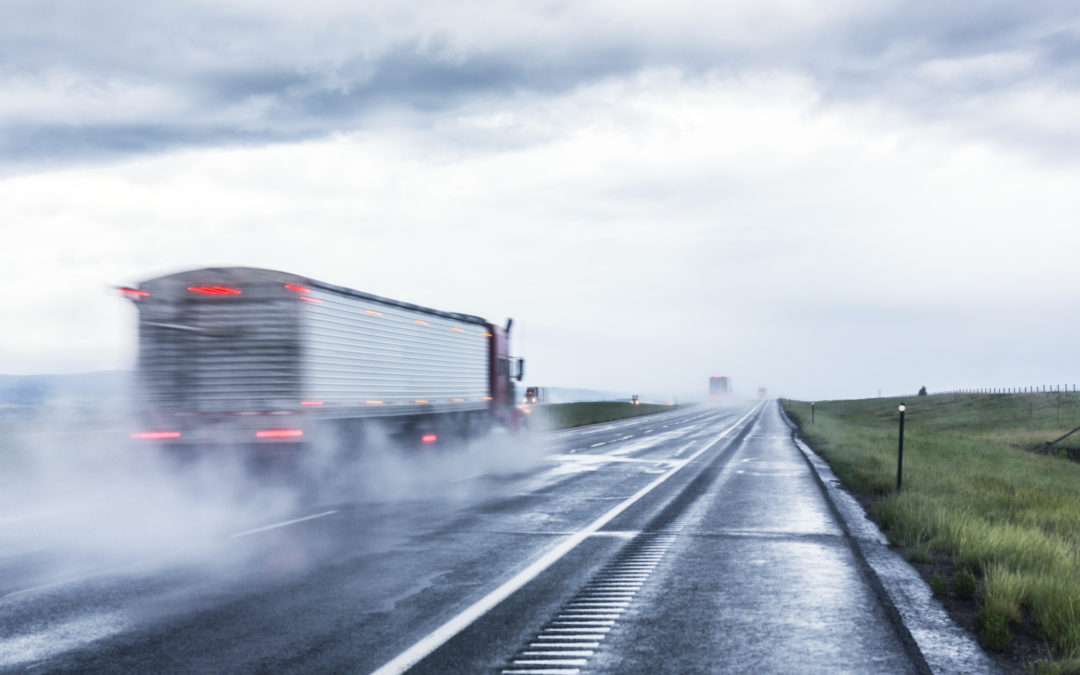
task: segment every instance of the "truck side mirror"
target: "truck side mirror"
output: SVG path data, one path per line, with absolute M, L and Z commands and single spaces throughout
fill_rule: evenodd
M 516 366 L 514 378 L 519 382 L 522 381 L 524 374 L 524 359 L 519 357 L 516 361 Z

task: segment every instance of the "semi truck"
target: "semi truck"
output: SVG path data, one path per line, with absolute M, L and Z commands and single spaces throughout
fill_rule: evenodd
M 725 398 L 731 391 L 729 376 L 713 376 L 709 378 L 709 391 L 710 399 L 720 399 Z
M 546 387 L 532 386 L 526 388 L 524 399 L 525 404 L 546 404 L 549 402 L 548 397 L 548 392 Z
M 119 289 L 138 309 L 138 350 L 136 376 L 141 427 L 132 438 L 182 447 L 254 445 L 266 449 L 297 448 L 329 434 L 357 441 L 375 425 L 394 437 L 421 444 L 481 434 L 496 426 L 514 427 L 517 421 L 513 383 L 523 378 L 524 361 L 509 356 L 510 319 L 503 327 L 475 315 L 443 311 L 378 296 L 281 271 L 244 267 L 222 267 L 178 272 Z

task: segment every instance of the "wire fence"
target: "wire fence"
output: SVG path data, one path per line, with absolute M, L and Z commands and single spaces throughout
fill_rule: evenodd
M 1055 385 L 1041 385 L 1018 387 L 963 388 L 932 393 L 936 395 L 971 394 L 1045 394 L 1078 392 L 1077 384 L 1057 384 Z

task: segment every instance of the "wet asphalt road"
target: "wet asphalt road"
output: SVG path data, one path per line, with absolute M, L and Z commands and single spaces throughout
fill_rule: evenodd
M 350 499 L 303 504 L 284 511 L 236 509 L 203 520 L 194 533 L 175 524 L 204 503 L 198 498 L 176 510 L 154 511 L 155 494 L 140 494 L 148 514 L 167 513 L 168 522 L 134 517 L 131 501 L 123 501 L 123 513 L 86 502 L 0 518 L 0 669 L 17 671 L 232 672 L 270 671 L 423 672 L 914 672 L 921 669 L 871 587 L 773 402 L 732 408 L 699 408 L 549 435 L 530 444 L 505 439 L 477 454 L 380 467 L 371 489 Z M 522 454 L 521 461 L 505 462 L 505 449 Z

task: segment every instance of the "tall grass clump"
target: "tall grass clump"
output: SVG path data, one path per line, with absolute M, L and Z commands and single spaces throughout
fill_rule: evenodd
M 1080 394 L 912 396 L 906 400 L 903 491 L 895 493 L 899 398 L 817 402 L 813 424 L 806 402 L 784 401 L 785 408 L 799 426 L 804 438 L 825 458 L 848 490 L 875 498 L 870 509 L 892 541 L 905 547 L 914 560 L 925 559 L 929 551 L 949 555 L 957 570 L 968 570 L 979 580 L 979 630 L 984 644 L 999 650 L 1011 640 L 1010 626 L 1030 615 L 1057 658 L 1055 667 L 1080 662 L 1080 467 L 1067 453 L 1036 452 L 1047 442 L 1080 425 Z

